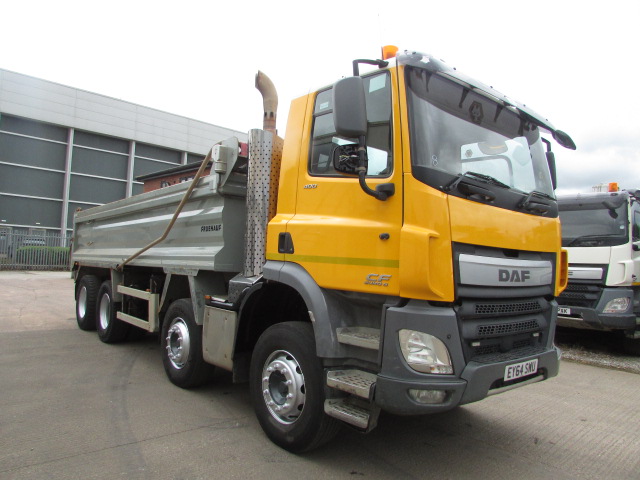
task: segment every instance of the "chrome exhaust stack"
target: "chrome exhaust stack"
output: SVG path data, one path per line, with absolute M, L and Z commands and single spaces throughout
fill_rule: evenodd
M 260 71 L 257 72 L 255 79 L 255 85 L 262 95 L 263 99 L 263 107 L 264 111 L 263 122 L 263 130 L 268 131 L 276 135 L 277 133 L 276 126 L 276 122 L 278 102 L 278 98 L 276 90 L 273 83 L 266 74 Z

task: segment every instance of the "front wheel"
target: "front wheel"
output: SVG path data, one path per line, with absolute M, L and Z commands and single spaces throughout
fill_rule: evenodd
M 182 388 L 192 388 L 206 383 L 213 375 L 215 368 L 204 361 L 202 353 L 202 327 L 196 324 L 190 299 L 178 299 L 171 304 L 165 316 L 162 327 L 162 359 L 166 374 L 172 383 Z
M 341 424 L 324 413 L 324 377 L 322 365 L 316 354 L 315 342 L 312 325 L 304 322 L 286 322 L 269 327 L 260 337 L 252 355 L 250 375 L 251 397 L 258 420 L 267 436 L 276 444 L 289 451 L 297 453 L 311 450 L 330 440 L 339 430 Z

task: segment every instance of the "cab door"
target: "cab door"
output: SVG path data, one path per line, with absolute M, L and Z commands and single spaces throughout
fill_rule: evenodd
M 379 183 L 393 183 L 396 193 L 383 202 L 364 193 L 356 175 L 349 175 L 335 170 L 333 159 L 337 148 L 356 141 L 337 136 L 333 124 L 332 89 L 320 91 L 313 98 L 313 120 L 310 124 L 301 148 L 295 214 L 288 222 L 289 252 L 284 254 L 284 260 L 297 263 L 304 267 L 322 288 L 393 295 L 398 295 L 399 244 L 402 219 L 402 165 L 399 141 L 399 128 L 393 120 L 399 118 L 394 93 L 395 76 L 393 71 L 383 71 L 364 77 L 368 127 L 366 140 L 368 161 L 367 184 L 374 189 Z

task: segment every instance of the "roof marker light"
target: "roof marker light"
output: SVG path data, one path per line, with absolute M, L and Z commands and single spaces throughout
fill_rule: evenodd
M 395 57 L 399 49 L 395 46 L 391 45 L 387 45 L 382 47 L 382 58 L 383 60 L 387 60 Z

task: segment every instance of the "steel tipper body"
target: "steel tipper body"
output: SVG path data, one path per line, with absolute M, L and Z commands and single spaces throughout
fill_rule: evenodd
M 640 354 L 640 281 L 640 207 L 635 193 L 624 191 L 615 191 L 563 196 L 559 198 L 560 213 L 562 224 L 563 243 L 569 254 L 569 282 L 567 288 L 558 298 L 559 308 L 558 325 L 565 327 L 623 332 L 625 336 L 625 346 L 631 353 Z
M 153 248 L 134 262 L 137 267 L 159 267 L 239 272 L 243 265 L 243 243 L 236 240 L 244 234 L 246 213 L 244 197 L 222 196 L 216 193 L 216 176 L 208 176 L 203 178 L 180 215 L 177 223 L 163 243 Z M 73 251 L 73 261 L 99 267 L 114 267 L 161 235 L 188 187 L 187 182 L 82 211 L 76 212 Z
M 561 250 L 553 156 L 543 131 L 567 148 L 575 148 L 571 139 L 535 113 L 427 55 L 407 52 L 387 61 L 355 60 L 353 76 L 292 101 L 284 144 L 269 131 L 250 131 L 248 162 L 238 158 L 233 142 L 213 151 L 214 175 L 191 183 L 181 201 L 178 186 L 77 214 L 73 261 L 77 280 L 77 315 L 80 328 L 96 327 L 103 342 L 124 340 L 130 325 L 161 333 L 164 369 L 172 382 L 183 387 L 198 385 L 209 378 L 212 365 L 232 371 L 235 381 L 249 380 L 253 405 L 263 430 L 275 443 L 292 451 L 307 451 L 329 440 L 343 421 L 365 432 L 375 427 L 380 410 L 401 414 L 435 413 L 557 375 L 559 360 L 553 339 L 557 310 L 555 298 L 566 284 L 566 257 Z M 265 129 L 274 130 L 275 102 L 265 100 Z M 162 202 L 181 204 L 172 216 Z M 379 67 L 360 75 L 362 63 Z M 162 221 L 174 226 L 162 233 Z

